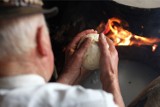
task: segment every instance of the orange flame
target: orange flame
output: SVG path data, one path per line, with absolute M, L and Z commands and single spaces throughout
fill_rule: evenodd
M 107 25 L 106 23 L 105 30 L 104 29 L 103 33 L 108 35 L 109 38 L 113 40 L 115 46 L 124 46 L 139 45 L 137 46 L 144 45 L 151 45 L 152 47 L 152 51 L 155 51 L 158 46 L 157 43 L 160 42 L 160 39 L 156 38 L 148 38 L 132 34 L 132 33 L 127 30 L 123 28 L 122 23 L 123 22 L 119 19 L 115 18 L 111 18 L 110 20 L 109 18 Z M 111 33 L 108 32 L 112 31 L 111 32 Z

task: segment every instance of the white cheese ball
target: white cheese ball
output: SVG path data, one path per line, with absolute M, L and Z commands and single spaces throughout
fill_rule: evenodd
M 90 70 L 94 70 L 99 68 L 100 53 L 100 50 L 98 44 L 99 38 L 99 34 L 89 34 L 85 36 L 86 37 L 82 39 L 80 43 L 82 43 L 85 39 L 86 38 L 91 38 L 92 42 L 88 49 L 87 50 L 83 58 L 83 62 L 82 65 L 85 69 Z

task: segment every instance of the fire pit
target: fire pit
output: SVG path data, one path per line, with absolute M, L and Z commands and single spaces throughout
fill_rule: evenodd
M 91 28 L 96 29 L 100 32 L 106 33 L 106 36 L 110 37 L 114 42 L 118 51 L 120 59 L 119 68 L 119 73 L 120 83 L 122 91 L 122 94 L 127 105 L 137 96 L 148 83 L 154 79 L 159 76 L 160 72 L 159 73 L 160 67 L 160 49 L 159 45 L 160 25 L 160 21 L 157 20 L 160 18 L 159 14 L 160 10 L 159 8 L 153 9 L 144 9 L 127 6 L 122 5 L 112 1 L 100 1 L 88 2 L 84 1 L 84 2 L 55 1 L 46 1 L 45 3 L 48 8 L 54 6 L 58 6 L 60 11 L 58 16 L 51 18 L 47 19 L 48 25 L 50 29 L 53 49 L 55 54 L 57 70 L 59 74 L 61 73 L 64 60 L 64 56 L 63 49 L 72 39 L 77 33 L 83 30 Z M 99 71 L 95 71 L 88 80 L 87 80 L 81 85 L 85 86 L 83 87 L 100 89 L 101 85 L 99 81 Z M 119 32 L 121 31 L 118 29 L 128 30 L 126 35 L 130 34 L 130 41 L 124 42 L 123 38 L 114 38 L 116 34 L 115 28 Z M 110 18 L 110 25 L 108 24 L 107 23 Z M 124 23 L 119 22 L 119 18 L 122 22 Z M 110 29 L 108 31 L 109 25 Z

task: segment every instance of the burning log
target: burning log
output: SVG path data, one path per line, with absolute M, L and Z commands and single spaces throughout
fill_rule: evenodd
M 147 63 L 151 62 L 151 61 L 153 54 L 152 50 L 152 46 L 143 45 L 139 47 L 137 46 L 116 46 L 117 52 L 118 50 L 119 58 L 122 59 L 127 59 L 131 60 L 138 61 L 145 63 Z
M 159 48 L 158 46 L 160 42 L 160 38 L 148 38 L 143 36 L 136 35 L 125 29 L 130 25 L 126 24 L 128 23 L 117 18 L 112 18 L 108 20 L 107 24 L 105 24 L 105 22 L 100 23 L 100 24 L 97 28 L 98 33 L 100 33 L 102 32 L 108 37 L 112 40 L 117 49 L 119 54 L 119 58 L 122 59 L 127 59 L 136 61 L 144 63 L 153 67 L 153 68 L 160 69 L 160 64 L 159 62 L 160 58 L 160 53 L 156 53 L 160 51 L 156 49 Z
M 136 46 L 148 45 L 152 46 L 152 51 L 154 52 L 158 46 L 158 44 L 160 41 L 160 39 L 158 38 L 148 38 L 140 36 L 133 34 L 127 30 L 123 28 L 126 26 L 127 26 L 129 25 L 125 22 L 120 20 L 121 19 L 116 18 L 112 18 L 110 19 L 109 19 L 107 24 L 104 27 L 104 23 L 101 23 L 99 27 L 98 26 L 97 30 L 102 31 L 102 28 L 104 28 L 103 33 L 111 39 L 112 39 L 115 46 L 127 46 L 138 45 Z

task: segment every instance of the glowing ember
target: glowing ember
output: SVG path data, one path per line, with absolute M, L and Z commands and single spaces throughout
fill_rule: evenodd
M 132 34 L 132 33 L 127 30 L 123 28 L 122 23 L 123 22 L 119 19 L 115 18 L 110 18 L 112 19 L 109 19 L 107 24 L 105 26 L 105 30 L 102 32 L 105 34 L 111 39 L 112 39 L 116 47 L 117 46 L 124 46 L 139 45 L 137 46 L 144 45 L 151 45 L 152 47 L 152 51 L 155 51 L 158 46 L 157 43 L 160 42 L 160 39 L 156 38 L 148 38 Z
M 158 46 L 158 44 L 157 46 L 156 44 L 152 46 L 152 51 L 154 52 Z

